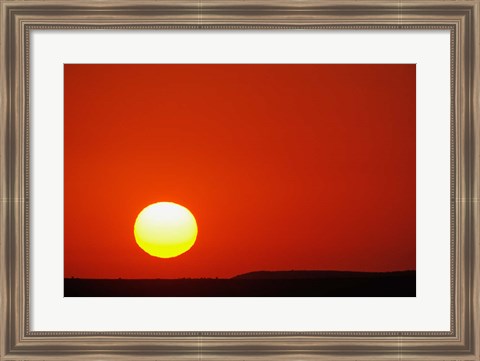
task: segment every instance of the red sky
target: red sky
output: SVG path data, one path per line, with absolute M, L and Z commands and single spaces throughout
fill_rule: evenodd
M 416 226 L 415 179 L 415 109 L 416 67 L 411 65 L 105 65 L 68 64 L 64 66 L 65 84 L 65 277 L 94 278 L 143 278 L 226 277 L 257 270 L 319 269 L 377 271 L 415 269 Z M 197 241 L 190 251 L 173 259 L 154 258 L 138 247 L 133 236 L 133 226 L 137 215 L 145 206 L 160 201 L 171 201 L 187 207 L 195 215 L 199 230 Z

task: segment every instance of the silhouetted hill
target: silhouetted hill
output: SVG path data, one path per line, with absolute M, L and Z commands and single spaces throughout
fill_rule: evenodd
M 379 273 L 328 271 L 261 271 L 242 274 L 230 279 L 82 279 L 70 278 L 64 280 L 64 297 L 70 297 L 416 297 L 416 271 L 410 271 Z
M 402 276 L 415 275 L 415 271 L 411 271 L 379 272 L 362 272 L 346 271 L 300 270 L 292 270 L 288 271 L 259 271 L 251 272 L 235 276 L 231 279 L 282 279 L 286 280 L 295 279 L 323 279 L 330 278 L 328 279 L 336 278 L 357 278 L 380 277 L 386 276 L 391 277 Z

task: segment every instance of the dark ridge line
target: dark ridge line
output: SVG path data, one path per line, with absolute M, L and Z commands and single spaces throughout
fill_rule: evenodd
M 120 281 L 144 281 L 167 280 L 248 280 L 283 279 L 310 279 L 333 278 L 343 278 L 350 277 L 354 278 L 361 277 L 373 277 L 380 276 L 403 275 L 416 273 L 416 270 L 387 271 L 383 272 L 357 271 L 320 270 L 288 270 L 286 271 L 254 271 L 241 274 L 228 278 L 216 278 L 208 277 L 192 278 L 188 277 L 174 278 L 91 278 L 64 277 L 65 280 L 69 280 Z

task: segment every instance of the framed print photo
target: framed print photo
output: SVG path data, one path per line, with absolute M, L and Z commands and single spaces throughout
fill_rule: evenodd
M 1 164 L 0 360 L 108 359 L 131 360 L 373 360 L 480 360 L 478 211 L 479 1 L 255 1 L 37 1 L 1 0 Z

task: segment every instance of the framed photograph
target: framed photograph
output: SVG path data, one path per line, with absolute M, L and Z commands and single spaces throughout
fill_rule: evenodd
M 349 360 L 480 360 L 479 345 L 478 145 L 479 1 L 303 1 L 299 2 L 239 1 L 37 1 L 1 0 L 1 167 L 0 360 L 106 359 Z

